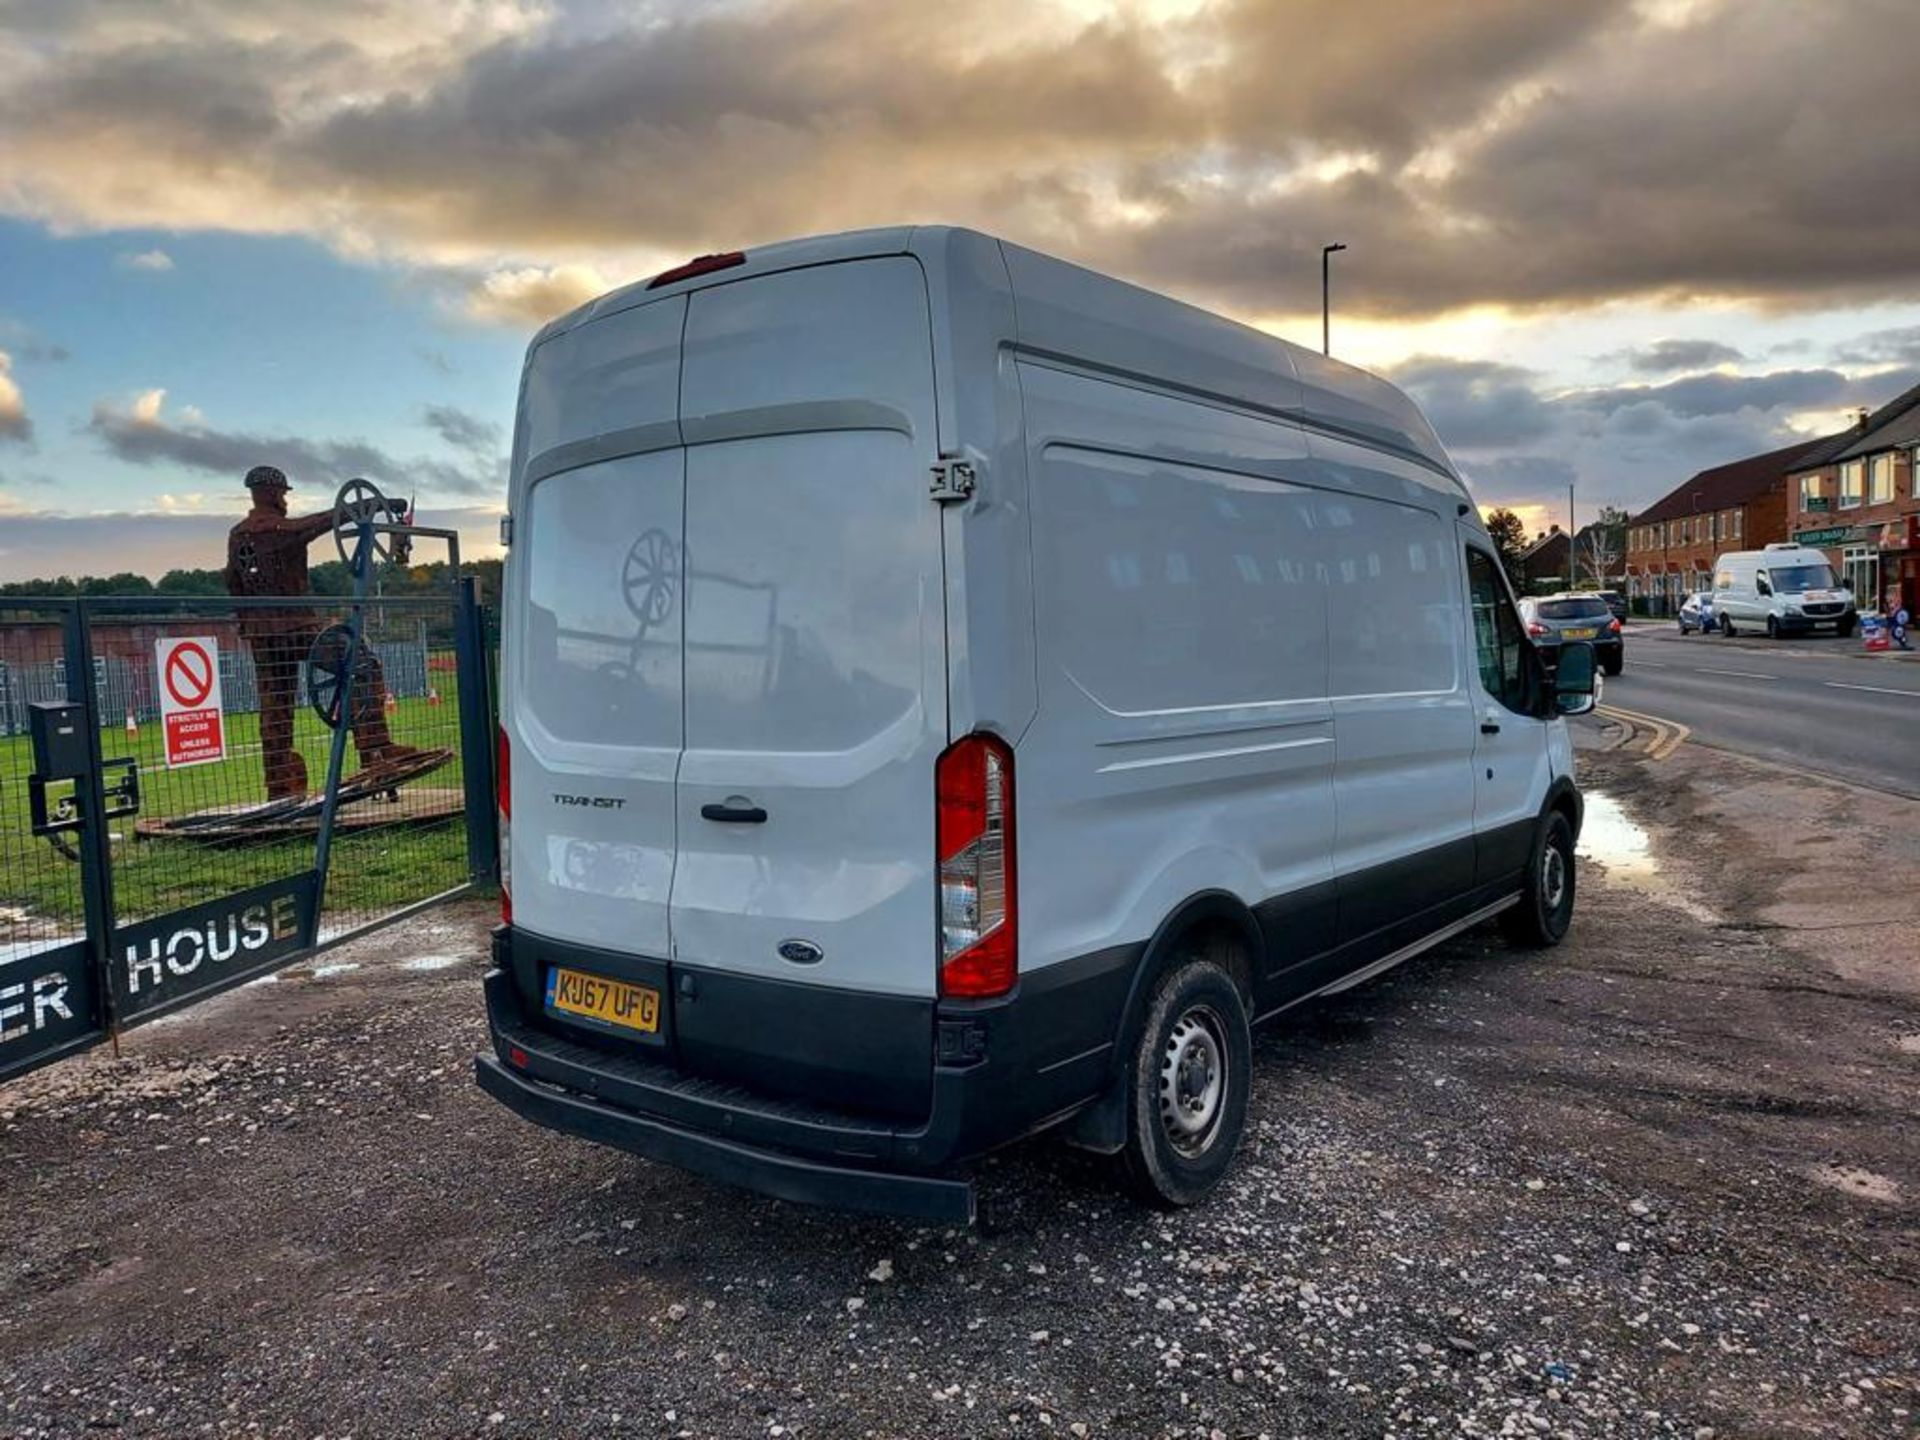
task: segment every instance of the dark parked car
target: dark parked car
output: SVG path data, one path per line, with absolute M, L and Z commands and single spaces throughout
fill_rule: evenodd
M 1624 626 L 1627 622 L 1629 611 L 1627 597 L 1621 592 L 1609 590 L 1595 592 L 1605 601 L 1613 617 Z
M 1623 670 L 1624 652 L 1621 621 L 1614 616 L 1606 601 L 1596 593 L 1528 597 L 1520 601 L 1521 615 L 1529 634 L 1550 660 L 1556 659 L 1559 646 L 1566 640 L 1584 640 L 1592 643 L 1606 675 L 1617 676 Z

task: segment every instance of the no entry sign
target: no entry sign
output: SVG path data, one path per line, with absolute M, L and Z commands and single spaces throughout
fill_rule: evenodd
M 217 643 L 211 637 L 169 637 L 155 641 L 167 766 L 173 768 L 224 760 L 224 727 Z

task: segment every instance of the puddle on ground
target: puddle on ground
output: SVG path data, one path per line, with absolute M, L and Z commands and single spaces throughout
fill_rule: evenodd
M 1808 1173 L 1815 1182 L 1863 1199 L 1886 1204 L 1898 1204 L 1901 1198 L 1901 1188 L 1896 1180 L 1860 1168 L 1828 1164 L 1812 1167 Z
M 311 978 L 324 979 L 358 970 L 362 966 L 357 962 L 336 962 L 316 965 L 308 972 Z
M 447 954 L 428 954 L 402 961 L 399 968 L 409 971 L 436 971 L 452 967 L 460 963 L 460 957 Z
M 1584 816 L 1576 854 L 1580 860 L 1596 862 L 1604 867 L 1608 879 L 1628 885 L 1677 908 L 1702 923 L 1718 924 L 1721 918 L 1705 906 L 1677 892 L 1664 873 L 1646 830 L 1630 819 L 1617 801 L 1603 791 L 1588 790 L 1583 791 Z

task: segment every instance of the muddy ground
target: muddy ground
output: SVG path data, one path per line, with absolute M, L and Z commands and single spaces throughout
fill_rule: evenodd
M 1101 1163 L 1042 1140 L 986 1168 L 999 1217 L 990 1232 L 940 1231 L 790 1208 L 523 1126 L 474 1090 L 485 911 L 447 910 L 135 1034 L 122 1057 L 71 1061 L 0 1091 L 0 1435 L 974 1436 L 1879 1436 L 1914 1432 L 1920 1408 L 1920 995 L 1917 890 L 1879 877 L 1920 841 L 1920 809 L 1689 747 L 1656 764 L 1596 724 L 1583 763 L 1613 867 L 1586 865 L 1575 935 L 1554 953 L 1516 954 L 1484 930 L 1264 1032 L 1242 1163 L 1214 1204 L 1170 1217 L 1119 1200 Z

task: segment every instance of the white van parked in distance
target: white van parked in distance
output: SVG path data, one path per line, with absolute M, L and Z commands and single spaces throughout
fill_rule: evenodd
M 1528 639 L 1469 494 L 1416 406 L 1385 381 L 1180 303 L 965 229 L 913 227 L 828 237 L 709 257 L 597 300 L 542 330 L 528 350 L 512 457 L 499 772 L 506 891 L 486 993 L 494 1052 L 476 1060 L 480 1085 L 528 1120 L 790 1199 L 950 1222 L 975 1213 L 965 1161 L 1042 1128 L 1112 1155 L 1148 1200 L 1177 1206 L 1206 1196 L 1233 1158 L 1249 1097 L 1251 1023 L 1356 982 L 1496 915 L 1518 944 L 1555 944 L 1571 923 L 1581 806 L 1563 714 L 1592 706 L 1593 649 L 1570 641 L 1551 677 Z
M 1775 542 L 1762 549 L 1723 553 L 1715 563 L 1713 603 L 1721 634 L 1731 636 L 1743 629 L 1762 630 L 1771 638 L 1829 627 L 1840 637 L 1851 635 L 1858 622 L 1853 594 L 1838 582 L 1824 552 L 1790 542 Z

